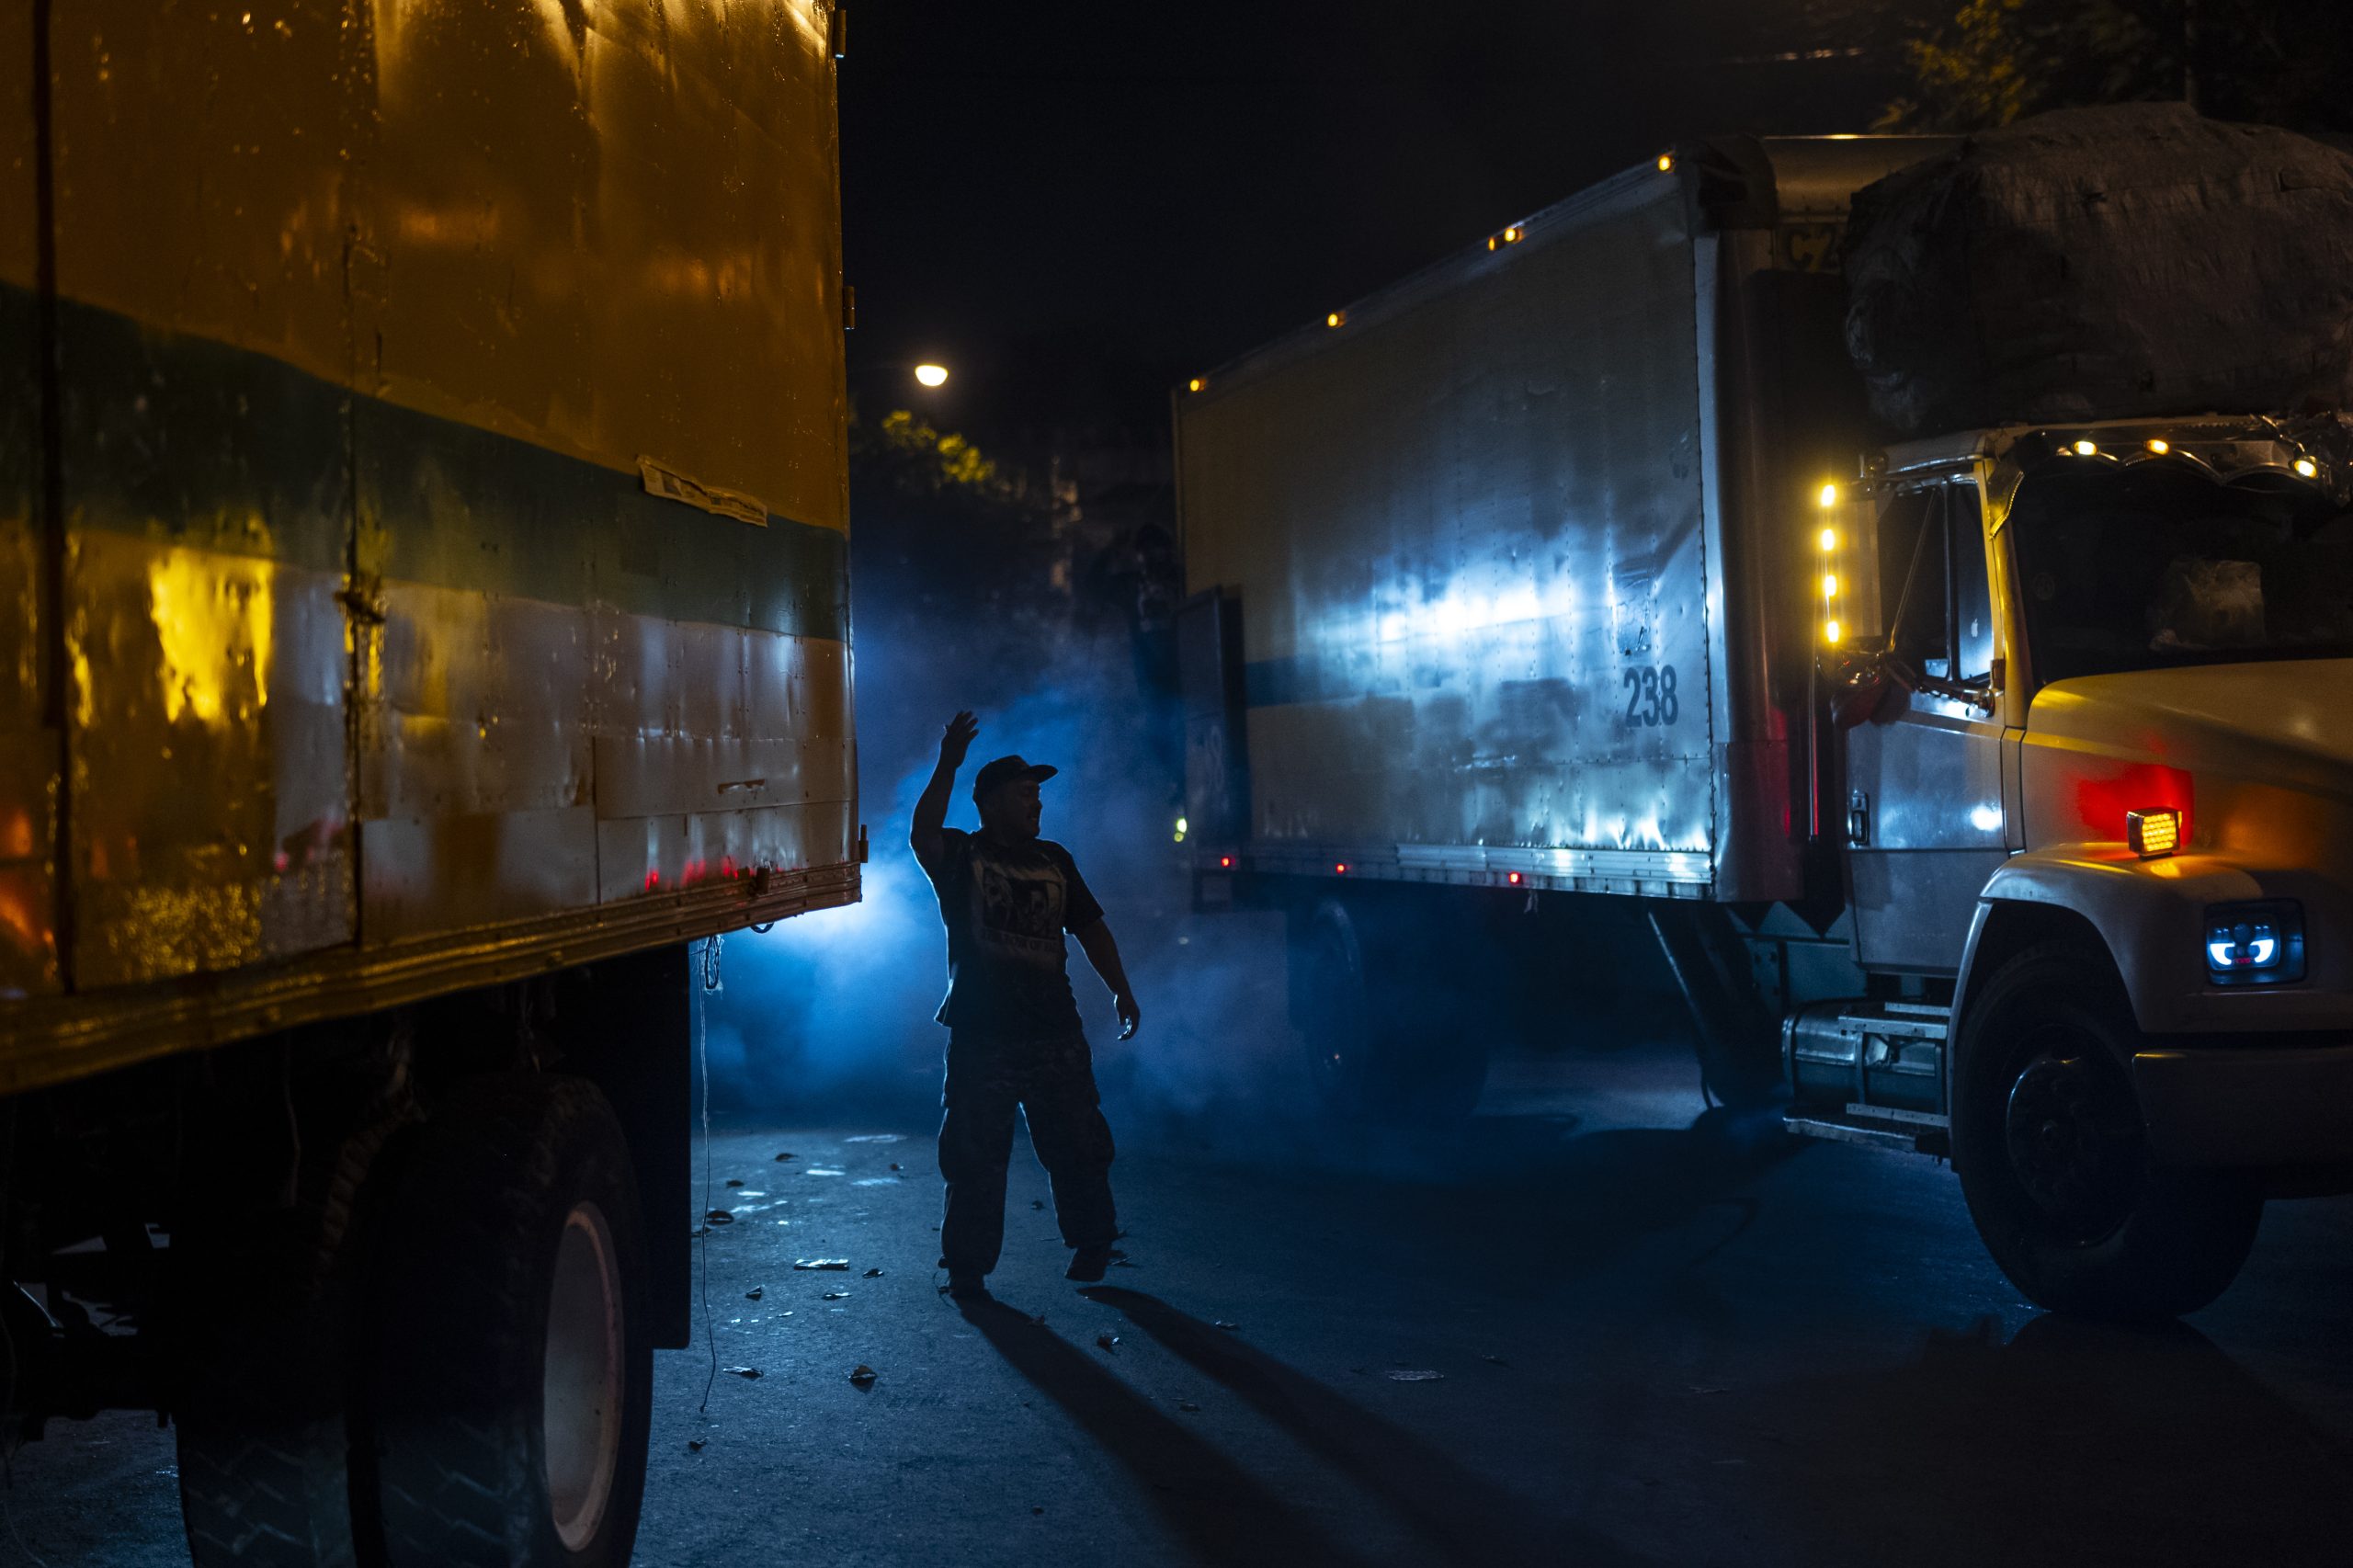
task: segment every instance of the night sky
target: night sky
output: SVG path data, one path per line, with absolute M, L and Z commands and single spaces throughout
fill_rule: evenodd
M 904 403 L 905 366 L 933 357 L 955 368 L 950 388 L 923 404 L 945 425 L 988 435 L 1051 422 L 1156 427 L 1167 387 L 1690 135 L 1729 130 L 1799 133 L 1862 131 L 1902 85 L 1904 28 L 1950 13 L 1956 0 L 1460 0 L 1449 6 L 1380 0 L 977 5 L 932 0 L 853 0 L 841 92 L 847 279 L 858 290 L 858 325 L 849 343 L 854 386 L 866 400 Z

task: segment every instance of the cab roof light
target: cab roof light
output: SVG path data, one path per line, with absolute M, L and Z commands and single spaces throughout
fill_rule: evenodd
M 2175 853 L 2181 842 L 2181 813 L 2178 809 L 2167 807 L 2131 811 L 2126 813 L 2126 838 L 2133 853 L 2143 858 L 2155 858 Z
M 1202 392 L 1208 386 L 1205 378 L 1195 377 L 1190 379 L 1188 383 L 1188 392 L 1197 393 Z
M 2073 443 L 2073 451 L 2079 456 L 2089 457 L 2097 455 L 2098 449 L 2097 443 L 2087 439 L 2083 439 Z
M 1324 324 L 1329 328 L 1337 328 L 1345 324 L 1347 313 L 1344 311 L 1335 311 L 1327 313 Z

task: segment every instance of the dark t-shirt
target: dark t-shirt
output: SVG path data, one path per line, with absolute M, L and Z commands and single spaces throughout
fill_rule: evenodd
M 1063 933 L 1079 931 L 1103 918 L 1103 911 L 1086 885 L 1067 850 L 1049 840 L 1006 843 L 961 830 L 943 829 L 939 855 L 921 861 L 934 886 L 947 931 L 950 989 L 937 1019 L 955 1029 L 983 1037 L 1048 1039 L 1080 1034 L 1083 1028 L 1067 975 Z

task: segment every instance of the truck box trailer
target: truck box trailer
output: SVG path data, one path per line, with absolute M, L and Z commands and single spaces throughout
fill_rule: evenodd
M 671 9 L 635 2 L 458 7 L 297 0 L 220 8 L 43 0 L 0 39 L 0 1190 L 4 1190 L 10 1421 L 147 1404 L 177 1421 L 189 1545 L 198 1562 L 621 1562 L 631 1552 L 644 1461 L 652 1348 L 688 1337 L 690 943 L 859 894 L 846 572 L 846 440 L 835 97 L 840 13 L 825 0 Z
M 2099 1312 L 2186 1311 L 2218 1293 L 2243 1259 L 2265 1191 L 2302 1190 L 2353 1153 L 2353 994 L 2337 912 L 2346 899 L 2333 721 L 2353 650 L 2343 418 L 2308 406 L 2043 418 L 1893 439 L 1848 350 L 1855 306 L 1839 271 L 1854 200 L 1923 168 L 1963 182 L 2016 142 L 1861 137 L 1690 142 L 1190 384 L 1174 399 L 1188 604 L 1180 627 L 1187 733 L 1187 844 L 1200 901 L 1290 912 L 1293 1013 L 1325 1097 L 1355 1112 L 1461 1112 L 1475 1099 L 1489 1036 L 1571 1013 L 1620 926 L 1655 940 L 1691 1009 L 1709 1089 L 1731 1100 L 1785 1095 L 1793 1129 L 1952 1156 L 1994 1255 L 2035 1300 Z M 2230 200 L 2307 204 L 2249 213 L 2271 234 L 2353 218 L 2353 160 L 2298 142 L 2299 178 L 2261 179 L 2280 143 L 2178 122 L 2094 119 L 2071 131 L 2070 177 L 2096 186 L 2117 138 L 2174 137 L 2173 160 Z M 2289 834 L 2250 802 L 2282 747 L 2312 790 Z M 2120 224 L 2165 201 L 2118 176 Z M 2144 398 L 2126 345 L 2097 368 Z M 2242 1035 L 2289 1053 L 2264 1065 Z

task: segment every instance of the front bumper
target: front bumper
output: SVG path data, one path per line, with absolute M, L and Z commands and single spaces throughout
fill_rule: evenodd
M 2157 1161 L 2178 1166 L 2276 1168 L 2353 1163 L 2353 1038 L 2341 1042 L 2293 1048 L 2239 1046 L 2151 1049 L 2132 1058 L 2133 1082 Z

